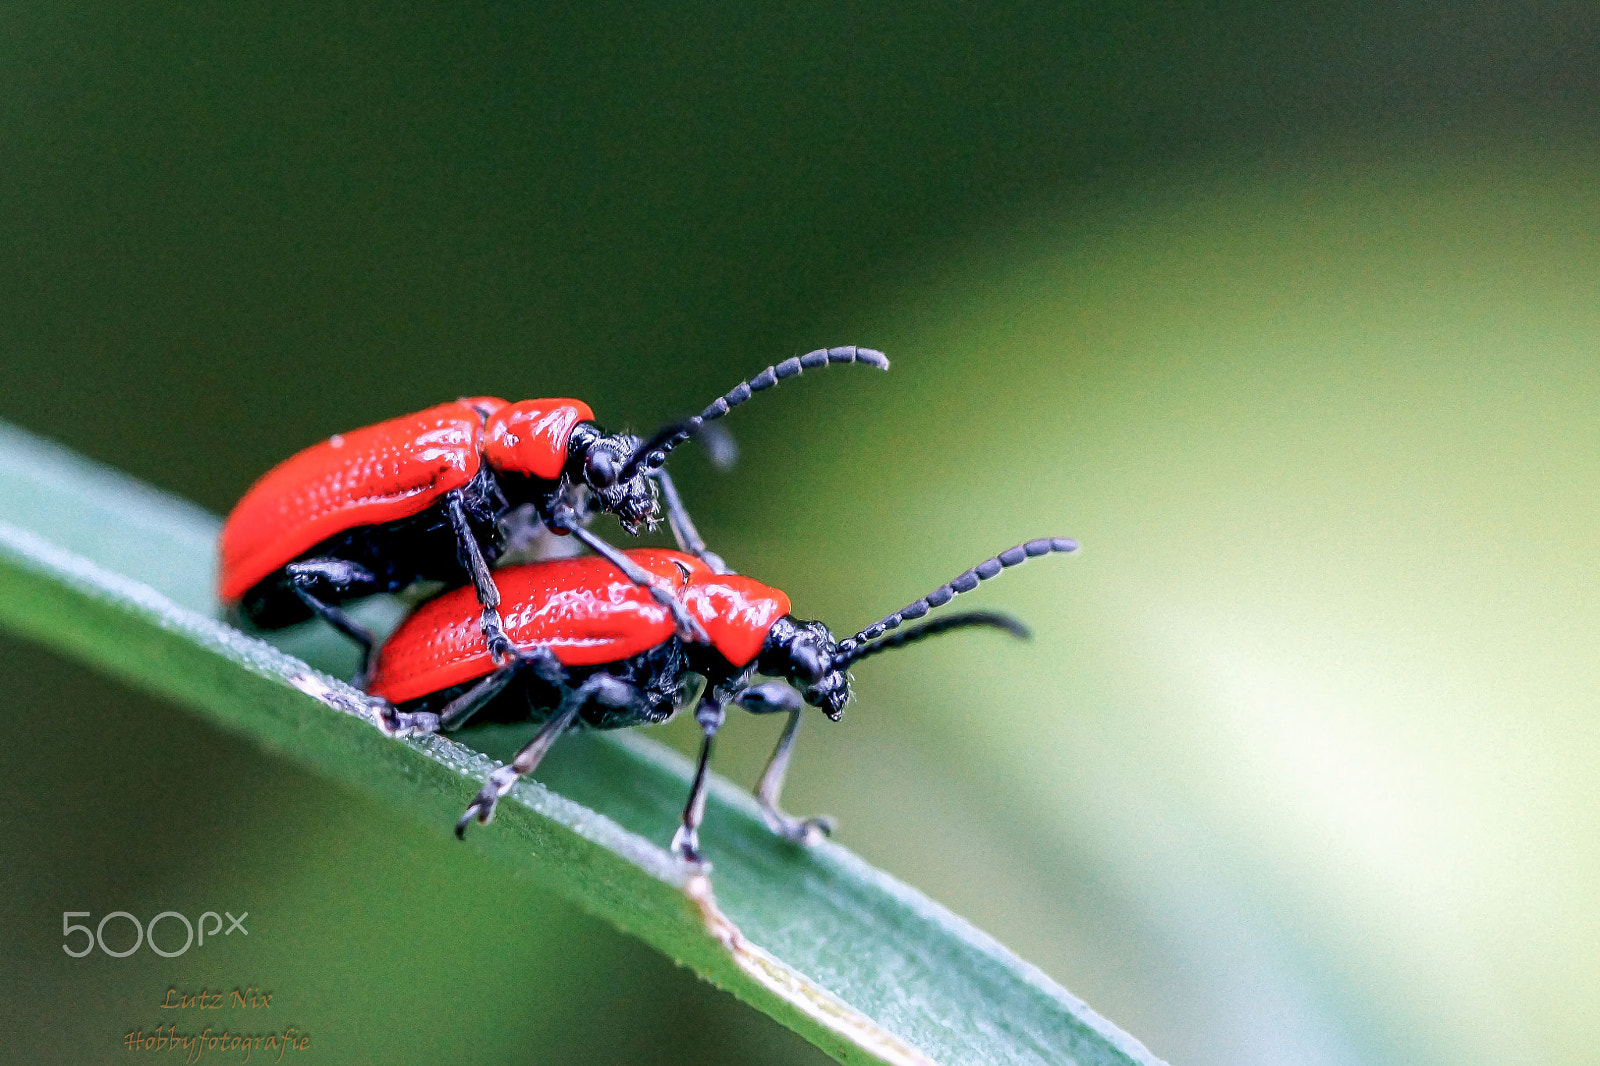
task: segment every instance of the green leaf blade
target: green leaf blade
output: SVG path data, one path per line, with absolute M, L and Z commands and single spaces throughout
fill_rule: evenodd
M 750 796 L 719 778 L 712 785 L 707 844 L 715 892 L 657 843 L 669 839 L 691 770 L 683 758 L 636 734 L 590 734 L 564 739 L 560 757 L 505 799 L 493 825 L 469 835 L 472 846 L 573 900 L 783 1023 L 842 1062 L 910 1062 L 1154 1064 L 1150 1053 L 1040 972 L 961 919 L 834 844 L 801 850 L 771 836 Z M 217 621 L 213 589 L 216 518 L 195 507 L 0 423 L 0 624 L 143 688 L 169 697 L 319 772 L 415 813 L 445 834 L 494 763 L 483 755 L 444 737 L 391 740 L 372 727 L 359 694 L 287 653 Z M 317 633 L 295 648 L 318 662 L 338 661 L 337 642 Z

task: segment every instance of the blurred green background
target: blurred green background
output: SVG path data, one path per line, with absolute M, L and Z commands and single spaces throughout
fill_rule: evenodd
M 1593 461 L 1600 434 L 1600 14 L 1591 2 L 1127 5 L 317 5 L 9 4 L 0 14 L 0 415 L 221 512 L 277 459 L 327 434 L 463 394 L 585 396 L 608 425 L 653 429 L 770 362 L 823 344 L 867 343 L 896 360 L 890 376 L 842 368 L 786 385 L 728 420 L 744 451 L 738 471 L 719 475 L 689 449 L 674 463 L 705 534 L 740 569 L 789 589 L 800 611 L 854 629 L 1017 539 L 1077 535 L 1082 557 L 1030 566 L 980 594 L 1035 624 L 1031 646 L 958 638 L 866 664 L 843 724 L 810 723 L 791 775 L 790 808 L 839 816 L 841 841 L 985 927 L 1174 1063 L 1585 1063 L 1600 1040 L 1600 815 L 1596 809 L 1600 515 Z M 31 646 L 0 638 L 0 691 L 11 727 L 0 763 L 1 1058 L 14 1062 L 123 1060 L 122 1033 L 155 1026 L 166 986 L 260 984 L 315 1041 L 303 1061 L 818 1062 L 807 1045 L 565 904 L 511 880 L 450 840 Z M 63 956 L 60 912 L 249 910 L 249 931 L 176 960 Z M 777 724 L 743 719 L 728 729 L 719 768 L 751 781 Z

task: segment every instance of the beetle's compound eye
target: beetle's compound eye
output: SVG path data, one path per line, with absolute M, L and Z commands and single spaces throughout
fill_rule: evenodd
M 796 633 L 788 649 L 789 669 L 791 677 L 807 686 L 814 686 L 824 678 L 832 668 L 831 640 L 825 628 L 818 623 L 808 623 Z
M 792 653 L 792 662 L 796 678 L 808 685 L 813 685 L 820 681 L 824 673 L 824 666 L 818 650 L 806 644 L 797 644 Z
M 757 664 L 758 671 L 772 677 L 780 677 L 796 682 L 798 687 L 809 689 L 822 681 L 833 668 L 833 659 L 836 646 L 828 629 L 820 622 L 799 620 L 786 615 L 772 622 Z
M 591 448 L 585 462 L 584 475 L 587 482 L 592 488 L 599 489 L 609 488 L 615 484 L 619 469 L 616 457 L 605 447 Z
M 623 479 L 629 457 L 634 454 L 640 443 L 638 438 L 627 434 L 596 438 L 582 454 L 582 477 L 594 494 L 601 510 L 616 516 L 629 533 L 637 533 L 643 528 L 653 528 L 658 517 L 658 497 L 655 479 L 642 474 Z

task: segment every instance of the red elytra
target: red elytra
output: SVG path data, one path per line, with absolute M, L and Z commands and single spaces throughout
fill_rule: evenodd
M 252 486 L 231 513 L 221 533 L 219 591 L 224 604 L 236 603 L 256 584 L 326 539 L 359 527 L 396 521 L 416 515 L 476 477 L 486 457 L 493 469 L 550 480 L 560 475 L 573 427 L 594 417 L 588 405 L 574 399 L 539 399 L 510 404 L 499 398 L 484 397 L 455 401 L 329 438 L 300 452 L 271 469 Z
M 590 666 L 624 660 L 674 638 L 674 625 L 667 610 L 603 559 L 586 557 L 505 567 L 495 572 L 506 634 L 517 648 L 548 647 L 565 666 Z M 368 691 L 397 705 L 488 675 L 495 669 L 479 630 L 481 610 L 471 588 L 458 588 L 423 605 L 382 646 Z M 789 612 L 790 602 L 785 593 L 743 576 L 716 574 L 696 557 L 668 549 L 637 549 L 624 553 L 634 562 L 671 585 L 681 601 L 704 626 L 714 648 L 735 667 L 744 667 L 757 657 L 773 624 Z

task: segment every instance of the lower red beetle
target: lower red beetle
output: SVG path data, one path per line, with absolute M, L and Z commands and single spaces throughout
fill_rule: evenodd
M 789 721 L 756 789 L 770 828 L 789 840 L 813 843 L 832 828 L 825 818 L 793 819 L 778 807 L 782 783 L 804 705 L 810 704 L 837 721 L 852 694 L 847 669 L 862 658 L 952 629 L 983 625 L 1026 637 L 1027 629 L 1007 615 L 985 611 L 958 613 L 892 632 L 1027 558 L 1077 550 L 1071 539 L 1030 540 L 983 562 L 925 596 L 841 642 L 820 622 L 795 619 L 785 593 L 743 576 L 718 572 L 695 556 L 659 548 L 629 551 L 631 561 L 670 587 L 708 635 L 705 644 L 680 640 L 670 612 L 603 559 L 588 557 L 506 567 L 498 572 L 505 631 L 515 651 L 499 665 L 484 647 L 474 591 L 462 587 L 421 606 L 382 647 L 370 684 L 387 731 L 454 730 L 480 711 L 507 721 L 530 717 L 543 723 L 536 736 L 510 763 L 495 770 L 456 826 L 461 835 L 474 817 L 485 824 L 518 778 L 531 772 L 563 731 L 579 726 L 608 729 L 665 721 L 686 703 L 694 674 L 705 680 L 694 714 L 705 733 L 694 781 L 672 848 L 685 860 L 701 862 L 698 842 L 712 742 L 731 704 L 758 714 L 788 712 Z M 756 674 L 781 679 L 754 685 Z

